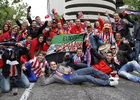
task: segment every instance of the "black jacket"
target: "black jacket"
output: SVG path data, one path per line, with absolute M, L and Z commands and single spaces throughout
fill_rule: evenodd
M 30 26 L 27 33 L 32 36 L 33 39 L 37 37 L 38 37 L 39 34 L 42 34 L 42 30 L 46 27 L 48 22 L 46 21 L 43 26 L 39 27 L 35 27 L 35 30 L 32 29 L 32 26 Z
M 130 18 L 130 16 L 126 14 L 125 17 L 129 22 L 133 23 L 134 27 L 134 35 L 133 35 L 135 39 L 138 33 L 138 29 L 140 28 L 140 22 L 134 21 L 134 20 Z
M 123 29 L 120 30 L 122 37 L 124 37 L 129 40 L 132 40 L 131 34 L 130 33 L 129 28 L 133 28 L 133 24 L 129 22 L 128 25 L 123 23 L 123 19 L 119 22 L 122 24 L 123 28 Z M 111 25 L 114 27 L 115 24 Z M 115 32 L 114 35 L 116 34 Z
M 16 65 L 16 67 L 18 71 L 19 75 L 21 75 L 21 64 L 20 59 L 22 54 L 23 55 L 28 54 L 28 49 L 25 47 L 21 48 L 18 47 L 14 48 L 14 53 L 15 55 L 13 59 L 10 58 L 9 53 L 10 53 L 8 49 L 4 48 L 3 50 L 4 52 L 2 56 L 3 60 L 2 73 L 5 78 L 7 78 L 10 70 L 10 65 L 8 64 L 6 64 L 7 59 L 8 60 L 12 61 L 17 60 L 18 63 L 20 63 Z
M 122 41 L 119 46 L 119 50 L 117 54 L 117 57 L 119 61 L 122 61 L 120 62 L 124 64 L 126 63 L 130 60 L 127 59 L 127 57 L 131 52 L 132 54 L 132 49 L 130 45 L 125 45 L 121 44 L 123 43 Z M 120 45 L 123 45 L 121 46 L 125 48 L 121 48 L 120 49 Z

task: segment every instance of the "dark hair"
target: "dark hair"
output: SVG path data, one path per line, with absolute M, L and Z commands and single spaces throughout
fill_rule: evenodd
M 41 54 L 45 56 L 46 56 L 46 53 L 43 51 L 39 51 L 38 55 Z
M 111 53 L 112 55 L 113 57 L 113 55 L 112 51 L 108 51 L 107 53 Z
M 36 22 L 36 20 L 32 20 L 32 24 L 34 22 Z
M 83 50 L 80 46 L 79 48 L 78 46 L 77 51 L 78 49 L 83 51 Z
M 40 16 L 36 16 L 35 19 L 39 17 Z
M 122 37 L 121 33 L 122 35 L 121 31 L 118 31 L 114 34 L 117 35 L 115 34 L 120 33 L 120 34 Z
M 32 37 L 31 35 L 27 35 L 27 37 L 25 38 Z
M 96 26 L 96 22 L 97 22 L 99 21 L 95 21 L 94 24 L 94 28 L 98 27 Z
M 10 28 L 8 24 L 6 23 L 5 23 L 2 28 L 3 33 L 4 33 L 8 31 L 9 31 Z M 4 26 L 7 25 L 8 26 L 8 30 L 6 31 L 4 30 Z
M 112 15 L 114 16 L 114 14 L 118 14 L 118 15 L 120 14 L 116 12 Z
M 64 21 L 63 25 L 65 24 L 69 25 L 65 22 Z
M 39 47 L 40 43 L 39 42 L 39 38 L 42 37 L 43 37 L 43 43 L 42 41 L 41 46 L 43 49 L 44 41 L 45 39 L 43 34 L 40 34 L 37 39 L 37 47 Z
M 55 63 L 57 62 L 53 60 L 49 62 L 49 67 L 50 65 L 51 62 L 55 62 Z
M 36 20 L 32 20 L 32 22 L 30 26 L 32 27 L 32 23 L 35 22 L 36 22 Z
M 121 35 L 121 31 L 117 31 L 116 33 L 120 33 Z

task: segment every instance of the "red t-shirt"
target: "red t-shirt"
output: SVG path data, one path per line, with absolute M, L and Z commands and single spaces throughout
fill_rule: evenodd
M 84 32 L 84 28 L 80 27 L 82 26 L 78 27 L 76 25 L 74 26 L 73 26 L 70 32 L 70 33 L 75 34 L 80 34 L 83 30 Z
M 48 43 L 44 43 L 43 47 L 43 51 L 46 52 L 47 52 L 47 51 L 49 47 L 50 46 L 46 44 Z
M 5 34 L 3 34 L 0 38 L 0 43 L 5 39 L 7 39 Z

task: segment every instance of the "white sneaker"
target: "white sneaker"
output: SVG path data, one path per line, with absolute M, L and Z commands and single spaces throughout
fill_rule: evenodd
M 111 81 L 118 81 L 120 79 L 117 77 L 112 77 L 112 76 L 108 79 Z
M 111 81 L 109 82 L 110 86 L 114 86 L 118 85 L 118 81 Z

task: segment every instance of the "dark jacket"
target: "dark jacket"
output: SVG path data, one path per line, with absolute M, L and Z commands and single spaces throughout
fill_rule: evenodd
M 111 71 L 116 70 L 114 65 L 113 62 L 113 61 L 110 63 L 108 63 L 104 56 L 103 56 L 97 52 L 94 48 L 91 48 L 91 52 L 99 61 L 99 63 L 95 65 L 91 66 L 94 68 L 101 71 L 102 72 L 106 74 L 110 74 Z
M 122 40 L 119 45 L 119 50 L 127 50 L 126 46 L 122 43 L 124 42 Z M 132 47 L 136 46 L 135 45 L 135 42 L 132 40 L 127 40 L 129 41 L 129 45 Z
M 38 37 L 39 34 L 42 34 L 42 30 L 46 27 L 48 22 L 46 21 L 43 26 L 39 27 L 40 28 L 36 27 L 35 26 L 35 30 L 32 29 L 32 26 L 30 26 L 27 33 L 32 36 L 33 39 L 37 37 Z
M 120 62 L 124 64 L 128 62 L 129 60 L 128 61 L 127 57 L 131 52 L 132 54 L 132 49 L 130 45 L 124 45 L 122 41 L 119 46 L 119 50 L 117 54 L 117 57 Z M 121 47 L 121 48 L 120 49 L 120 47 Z M 122 49 L 122 47 L 123 47 L 123 48 Z
M 67 65 L 71 67 L 76 70 L 76 68 L 74 67 L 76 67 L 75 64 L 76 66 L 76 62 L 74 62 L 75 56 L 77 56 L 77 54 L 74 54 L 70 55 L 68 59 L 66 60 L 68 60 Z M 82 56 L 81 59 L 81 63 L 86 63 L 88 62 L 84 60 L 84 56 Z
M 18 71 L 19 75 L 21 75 L 21 64 L 20 59 L 22 54 L 23 55 L 28 54 L 28 49 L 25 47 L 21 48 L 17 47 L 15 48 L 14 49 L 14 53 L 15 55 L 13 59 L 10 58 L 9 54 L 9 50 L 5 48 L 3 50 L 4 52 L 2 56 L 3 60 L 2 73 L 5 78 L 7 78 L 10 70 L 10 65 L 8 64 L 6 64 L 7 59 L 8 60 L 12 61 L 17 60 L 18 63 L 20 63 L 16 65 L 16 67 Z
M 133 28 L 133 24 L 129 22 L 128 25 L 123 23 L 123 19 L 121 19 L 120 23 L 121 23 L 123 27 L 124 28 L 120 30 L 122 37 L 124 37 L 129 40 L 132 40 L 131 34 L 130 33 L 129 28 Z M 113 24 L 113 28 L 114 26 L 116 24 Z M 115 33 L 114 32 L 114 34 L 115 34 Z
M 138 33 L 138 29 L 140 28 L 140 22 L 135 21 L 132 19 L 130 17 L 127 13 L 125 16 L 125 17 L 129 22 L 133 23 L 134 27 L 134 37 L 135 39 Z
M 21 25 L 22 25 L 17 18 L 16 22 L 17 24 L 20 28 L 21 30 Z M 27 29 L 29 29 L 29 26 L 27 26 Z

